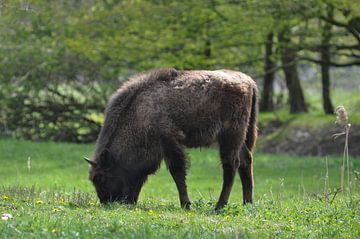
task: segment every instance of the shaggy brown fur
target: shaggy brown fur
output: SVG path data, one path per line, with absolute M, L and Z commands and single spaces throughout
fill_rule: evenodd
M 178 71 L 174 69 L 161 69 L 138 75 L 123 85 L 111 98 L 105 112 L 105 122 L 97 141 L 94 158 L 91 162 L 90 179 L 94 183 L 100 202 L 119 201 L 127 203 L 136 203 L 142 186 L 149 174 L 153 174 L 159 167 L 162 159 L 164 159 L 179 191 L 180 202 L 182 207 L 188 208 L 190 204 L 185 182 L 186 172 L 186 166 L 185 147 L 195 147 L 208 146 L 218 141 L 223 171 L 223 188 L 216 209 L 220 209 L 227 203 L 236 172 L 239 172 L 243 187 L 243 203 L 252 202 L 253 179 L 252 170 L 252 157 L 251 152 L 254 146 L 257 134 L 256 125 L 257 98 L 256 94 L 257 90 L 255 82 L 248 76 L 240 72 L 226 70 L 210 71 Z

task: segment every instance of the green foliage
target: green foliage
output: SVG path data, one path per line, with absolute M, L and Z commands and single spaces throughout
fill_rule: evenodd
M 26 89 L 23 87 L 16 87 L 8 86 L 4 88 L 2 99 L 5 105 L 1 110 L 3 116 L 0 119 L 3 124 L 5 134 L 10 134 L 16 137 L 21 137 L 36 140 L 50 140 L 61 141 L 84 142 L 93 142 L 96 138 L 103 120 L 103 116 L 98 112 L 105 107 L 108 96 L 102 94 L 109 91 L 98 85 L 94 85 L 89 88 L 84 89 L 83 86 L 69 84 L 48 85 L 46 90 Z
M 255 154 L 255 205 L 243 206 L 241 200 L 241 187 L 239 178 L 235 183 L 229 205 L 220 213 L 214 213 L 214 205 L 221 186 L 221 168 L 216 150 L 189 150 L 189 156 L 192 163 L 188 179 L 190 196 L 193 203 L 190 212 L 180 209 L 176 187 L 164 165 L 157 174 L 151 177 L 140 195 L 140 203 L 131 207 L 118 204 L 100 205 L 97 199 L 93 188 L 87 178 L 88 166 L 81 158 L 93 151 L 93 145 L 81 145 L 47 142 L 38 143 L 1 139 L 0 144 L 1 162 L 0 175 L 0 213 L 10 213 L 13 217 L 8 220 L 0 220 L 0 233 L 2 237 L 31 238 L 45 237 L 50 238 L 91 238 L 96 237 L 117 238 L 121 237 L 132 238 L 231 238 L 242 237 L 246 238 L 293 237 L 297 238 L 342 237 L 359 237 L 360 222 L 359 217 L 360 208 L 359 187 L 355 179 L 356 175 L 352 174 L 352 199 L 335 190 L 340 186 L 340 172 L 341 158 L 328 158 L 328 168 L 324 159 L 316 157 L 298 157 Z M 353 165 L 352 171 L 360 171 L 359 159 L 352 159 Z

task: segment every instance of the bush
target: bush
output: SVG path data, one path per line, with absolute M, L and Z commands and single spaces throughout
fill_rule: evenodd
M 10 87 L 2 88 L 0 94 L 2 105 L 2 112 L 0 120 L 4 130 L 2 134 L 10 134 L 17 137 L 35 140 L 49 140 L 75 142 L 91 142 L 95 141 L 101 126 L 103 120 L 102 111 L 107 99 L 107 94 L 99 93 L 106 91 L 95 85 L 91 87 L 78 86 L 66 84 L 56 86 L 52 85 L 43 90 L 30 90 L 23 87 Z

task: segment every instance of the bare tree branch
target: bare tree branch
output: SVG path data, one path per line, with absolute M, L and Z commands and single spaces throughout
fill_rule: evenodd
M 315 59 L 308 57 L 300 57 L 297 59 L 302 60 L 313 62 L 318 64 L 322 64 L 327 63 L 332 66 L 339 67 L 348 67 L 356 65 L 360 66 L 360 59 L 359 61 L 355 61 L 343 63 L 333 62 L 326 62 L 316 59 Z

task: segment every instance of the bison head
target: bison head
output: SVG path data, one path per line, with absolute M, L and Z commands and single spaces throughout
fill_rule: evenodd
M 92 161 L 86 158 L 84 159 L 91 165 L 89 173 L 89 178 L 92 182 L 95 188 L 101 203 L 104 203 L 117 201 L 127 203 L 135 203 L 137 198 L 137 194 L 135 199 L 133 191 L 125 170 L 123 170 L 119 164 L 112 156 L 109 150 L 104 150 L 99 157 Z

